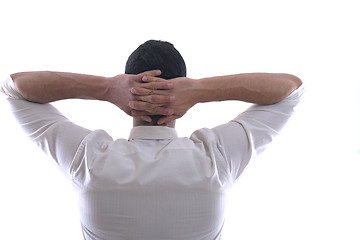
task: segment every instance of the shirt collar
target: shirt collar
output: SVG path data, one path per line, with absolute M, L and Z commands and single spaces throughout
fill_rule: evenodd
M 137 126 L 132 129 L 130 133 L 129 140 L 136 139 L 164 139 L 174 139 L 178 137 L 175 129 L 170 127 L 162 126 Z

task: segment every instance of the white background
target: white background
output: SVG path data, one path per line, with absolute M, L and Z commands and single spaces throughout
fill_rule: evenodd
M 224 239 L 234 240 L 283 239 L 342 239 L 351 240 L 360 239 L 360 132 L 359 128 L 360 84 L 360 39 L 359 34 L 360 8 L 356 1 L 312 1 L 263 1 L 259 0 L 243 1 L 144 1 L 49 1 L 4 0 L 0 4 L 0 73 L 3 77 L 12 72 L 43 70 L 65 71 L 106 76 L 112 76 L 123 72 L 127 57 L 139 45 L 149 39 L 170 40 L 182 54 L 187 64 L 189 77 L 197 78 L 246 72 L 283 72 L 295 74 L 303 80 L 307 89 L 305 102 L 300 106 L 298 113 L 268 150 L 250 165 L 233 189 L 228 208 L 228 216 L 224 232 Z M 7 111 L 3 98 L 0 103 L 1 112 L 0 157 L 1 168 L 0 181 L 1 194 L 0 211 L 1 239 L 81 239 L 80 229 L 75 196 L 70 183 L 62 176 L 53 163 L 28 142 Z M 132 125 L 132 119 L 107 103 L 76 100 L 67 100 L 55 104 L 73 121 L 91 129 L 105 128 L 114 138 L 127 138 Z M 212 127 L 230 120 L 247 107 L 245 103 L 233 102 L 198 104 L 176 123 L 179 136 L 188 136 L 199 127 Z

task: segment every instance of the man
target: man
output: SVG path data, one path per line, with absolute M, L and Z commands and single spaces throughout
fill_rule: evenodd
M 2 91 L 6 94 L 13 113 L 29 138 L 54 159 L 60 168 L 71 180 L 79 196 L 79 204 L 82 230 L 85 239 L 147 239 L 151 240 L 170 239 L 220 239 L 224 218 L 224 212 L 227 192 L 251 159 L 264 150 L 265 146 L 275 137 L 291 116 L 302 95 L 303 89 L 301 80 L 293 75 L 285 74 L 255 73 L 206 78 L 195 80 L 186 77 L 186 66 L 179 52 L 170 43 L 158 41 L 148 41 L 142 45 L 129 57 L 126 67 L 126 74 L 109 78 L 80 74 L 52 72 L 32 72 L 12 74 L 2 86 Z M 111 102 L 134 118 L 134 126 L 128 140 L 122 139 L 113 140 L 105 131 L 100 130 L 92 131 L 73 124 L 51 105 L 46 103 L 69 98 L 95 99 Z M 254 103 L 251 107 L 231 121 L 212 129 L 201 129 L 193 133 L 190 138 L 178 138 L 175 129 L 175 120 L 183 115 L 198 102 L 236 100 Z

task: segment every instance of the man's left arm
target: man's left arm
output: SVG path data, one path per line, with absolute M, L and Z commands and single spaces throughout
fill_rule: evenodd
M 62 170 L 68 173 L 74 156 L 80 144 L 83 140 L 91 131 L 76 125 L 71 122 L 65 117 L 54 107 L 47 103 L 63 99 L 73 98 L 94 99 L 109 101 L 128 113 L 128 102 L 132 96 L 130 90 L 142 76 L 132 75 L 120 75 L 110 78 L 79 74 L 54 72 L 27 72 L 13 74 L 7 79 L 1 87 L 1 91 L 7 95 L 7 100 L 11 110 L 17 121 L 24 131 L 29 139 L 35 142 L 39 147 L 56 161 Z M 169 96 L 154 96 L 154 101 L 162 101 Z M 168 84 L 160 83 L 152 87 L 168 88 Z M 157 71 L 152 71 L 143 74 L 149 74 L 156 75 Z M 158 109 L 164 109 L 159 106 Z
M 62 72 L 41 71 L 37 72 L 25 72 L 12 74 L 11 76 L 18 91 L 26 100 L 38 103 L 47 103 L 65 99 L 71 99 L 75 98 L 107 101 L 117 106 L 131 116 L 131 111 L 128 105 L 129 101 L 133 100 L 134 96 L 130 92 L 131 88 L 138 86 L 141 82 L 143 76 L 157 76 L 162 72 L 155 70 L 136 75 L 129 75 L 123 74 L 112 77 L 106 77 L 82 74 Z M 155 108 L 162 114 L 166 115 L 169 109 L 161 107 L 166 103 L 170 102 L 170 96 L 153 96 L 154 100 L 150 106 L 149 111 Z M 154 89 L 170 89 L 171 87 L 168 82 L 162 82 L 152 83 Z

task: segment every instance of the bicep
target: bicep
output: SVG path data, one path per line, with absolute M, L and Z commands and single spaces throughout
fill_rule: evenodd
M 249 110 L 242 114 L 241 114 L 235 119 L 227 124 L 221 125 L 213 129 L 214 133 L 218 136 L 219 142 L 223 150 L 227 160 L 233 180 L 237 179 L 242 173 L 250 161 L 263 151 L 278 133 L 278 123 L 271 124 L 265 116 L 261 116 L 264 118 L 255 117 L 253 113 L 253 117 L 249 117 Z M 275 116 L 269 116 L 271 118 L 275 118 Z
M 8 99 L 11 111 L 19 124 L 29 139 L 37 144 L 41 150 L 55 160 L 63 172 L 67 173 L 78 148 L 81 142 L 91 131 L 76 125 L 72 123 L 50 104 L 39 104 L 30 102 L 23 100 Z
M 242 113 L 236 118 L 232 121 L 242 125 L 246 132 L 256 154 L 262 153 L 266 147 L 280 132 L 294 114 L 295 113 L 295 109 L 299 102 L 301 101 L 303 92 L 303 86 L 295 91 L 282 101 L 272 105 L 254 105 L 249 108 L 244 112 Z
M 276 137 L 294 113 L 294 109 L 301 99 L 303 88 L 299 88 L 282 101 L 276 104 L 266 106 L 254 105 L 249 108 L 229 123 L 214 128 L 213 131 L 217 134 L 231 169 L 233 177 L 237 178 L 241 173 L 251 159 L 260 153 L 265 150 L 266 146 Z
M 242 125 L 236 122 L 229 122 L 229 123 L 218 126 L 212 129 L 219 139 L 219 143 L 222 149 L 226 159 L 233 179 L 237 179 L 241 174 L 249 162 L 252 157 L 253 153 L 253 147 L 252 143 L 249 138 L 248 134 Z

